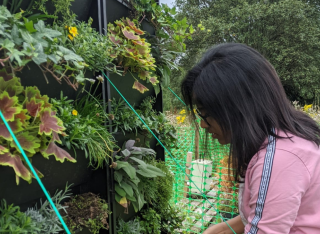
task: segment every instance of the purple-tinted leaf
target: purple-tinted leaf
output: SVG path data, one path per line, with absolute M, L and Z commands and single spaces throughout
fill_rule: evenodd
M 134 44 L 142 46 L 145 46 L 146 44 L 144 41 L 140 40 L 136 40 L 132 41 Z
M 150 72 L 143 70 L 141 71 L 140 71 L 138 75 L 140 79 L 145 80 L 146 80 L 146 78 L 150 76 Z
M 143 31 L 137 28 L 134 22 L 133 22 L 128 18 L 126 18 L 127 23 L 131 29 L 135 31 L 138 35 L 142 35 L 145 33 Z
M 37 149 L 40 147 L 40 141 L 37 137 L 33 136 L 27 132 L 22 132 L 16 136 L 18 141 L 23 149 L 24 150 L 32 154 L 35 154 Z M 19 150 L 18 146 L 13 142 L 11 142 L 10 146 L 13 147 L 14 147 L 18 150 Z
M 53 136 L 52 140 L 61 144 L 61 140 L 58 133 L 54 132 L 52 132 L 52 136 Z
M 5 68 L 4 68 L 0 70 L 0 77 L 3 77 L 5 81 L 7 81 L 13 78 L 13 77 L 12 73 L 8 73 Z
M 49 99 L 50 98 L 46 95 L 42 95 L 41 97 L 40 93 L 38 94 L 36 94 L 36 98 L 37 100 L 41 100 L 42 101 L 44 105 L 43 104 L 43 108 L 51 108 L 52 106 L 52 104 L 50 104 Z
M 134 53 L 136 50 L 135 49 L 125 48 L 129 53 Z
M 127 150 L 131 150 L 135 143 L 135 140 L 128 140 L 125 145 L 125 146 Z
M 133 87 L 132 88 L 137 90 L 141 93 L 145 93 L 143 92 L 148 91 L 150 90 L 143 85 L 137 81 L 135 81 Z
M 141 148 L 139 147 L 132 147 L 132 150 L 137 151 L 141 151 Z
M 5 91 L 0 94 L 0 109 L 2 113 L 7 121 L 13 121 L 14 119 L 14 115 L 20 113 L 21 109 L 22 108 L 18 105 L 18 98 L 16 97 L 10 97 L 8 93 Z
M 66 158 L 69 162 L 76 162 L 76 160 L 70 156 L 70 154 L 66 151 L 56 145 L 52 139 L 49 144 L 46 150 L 41 151 L 42 155 L 46 158 L 47 158 L 47 160 L 50 155 L 54 155 L 57 161 L 60 161 L 62 164 Z
M 32 97 L 30 101 L 27 101 L 26 106 L 26 108 L 28 112 L 30 115 L 30 116 L 34 117 L 38 117 L 43 107 L 41 106 L 43 106 L 43 102 L 38 102 L 37 104 L 36 99 L 35 97 Z
M 1 137 L 9 141 L 13 140 L 7 128 L 3 122 L 4 121 L 0 120 L 0 139 Z M 12 122 L 8 122 L 9 125 L 13 132 L 15 133 L 23 130 L 21 121 L 19 120 L 21 119 L 16 119 L 16 120 Z
M 27 119 L 28 120 L 30 119 L 30 117 L 31 116 L 27 115 L 27 111 L 26 109 L 22 109 L 20 113 L 16 114 L 14 118 L 16 119 L 20 119 L 21 123 L 25 126 L 28 125 Z
M 39 134 L 43 134 L 50 135 L 52 134 L 52 131 L 54 131 L 61 134 L 65 127 L 59 126 L 59 118 L 54 115 L 51 115 L 55 113 L 50 111 L 52 110 L 48 108 L 43 111 L 40 116 L 41 123 L 39 127 Z
M 34 169 L 39 177 L 39 178 L 43 178 L 44 176 L 38 169 L 33 166 Z M 32 172 L 32 178 L 36 178 L 35 177 Z
M 0 77 L 0 93 L 2 93 L 4 91 L 8 92 L 9 96 L 11 97 L 16 96 L 22 93 L 24 89 L 22 85 L 21 84 L 20 79 L 16 77 L 10 79 L 6 81 L 3 77 Z
M 1 154 L 5 153 L 9 151 L 8 149 L 1 145 L 0 146 L 0 154 Z
M 152 77 L 148 80 L 154 85 L 155 85 L 160 82 L 157 80 L 157 77 Z
M 121 28 L 122 27 L 124 26 L 123 22 L 119 20 L 116 20 L 114 23 Z
M 111 35 L 109 35 L 109 38 L 114 44 L 119 45 L 117 44 L 122 44 L 122 43 L 121 39 L 117 38 L 117 36 Z
M 27 181 L 30 181 L 32 177 L 30 172 L 23 164 L 21 159 L 19 155 L 14 155 L 10 153 L 3 153 L 5 154 L 0 154 L 0 165 L 7 166 L 9 166 L 13 168 L 17 176 L 21 177 L 22 178 Z
M 25 88 L 25 94 L 29 101 L 32 99 L 30 98 L 37 97 L 41 96 L 40 92 L 38 88 L 33 86 L 34 87 L 29 86 Z
M 130 40 L 139 40 L 140 38 L 139 36 L 135 35 L 134 31 L 130 30 L 130 31 L 127 29 L 122 29 L 122 32 L 125 37 Z

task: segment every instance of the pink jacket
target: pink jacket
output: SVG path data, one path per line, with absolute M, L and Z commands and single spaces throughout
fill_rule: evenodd
M 245 234 L 320 234 L 320 149 L 314 143 L 298 137 L 288 134 L 293 137 L 291 139 L 278 139 L 274 141 L 273 137 L 269 137 L 268 142 L 268 147 L 260 151 L 252 158 L 247 169 L 242 200 L 240 208 L 245 218 L 248 222 L 245 227 Z M 286 136 L 283 132 L 279 132 L 281 136 Z

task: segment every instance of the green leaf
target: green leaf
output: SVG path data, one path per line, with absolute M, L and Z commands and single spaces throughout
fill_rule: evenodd
M 23 17 L 25 24 L 26 29 L 31 33 L 38 31 L 34 29 L 34 25 L 32 19 L 30 22 L 27 18 Z
M 133 201 L 131 202 L 135 202 L 138 200 L 133 196 L 129 196 L 127 193 L 127 196 L 126 196 L 128 200 Z
M 32 154 L 36 154 L 36 150 L 38 150 L 40 146 L 40 139 L 36 138 L 38 137 L 33 136 L 28 132 L 22 132 L 22 133 L 16 135 L 18 141 L 23 149 L 28 152 Z M 10 145 L 11 147 L 15 147 L 18 151 L 19 149 L 19 147 L 12 141 Z
M 126 194 L 125 190 L 121 188 L 118 184 L 115 184 L 115 190 L 121 197 L 125 197 L 126 195 Z
M 115 193 L 115 199 L 119 204 L 122 197 L 117 193 Z
M 141 167 L 146 169 L 147 168 L 147 164 L 142 160 L 139 159 L 135 157 L 130 157 L 130 159 L 140 164 Z
M 129 150 L 125 149 L 126 150 L 121 151 L 124 156 L 126 157 L 130 155 L 131 154 Z
M 194 29 L 192 25 L 190 25 L 189 30 L 192 35 L 194 33 Z
M 60 46 L 58 46 L 59 51 L 63 54 L 64 59 L 67 61 L 72 60 L 79 61 L 83 61 L 82 57 L 80 57 L 80 56 L 76 54 L 72 51 L 64 47 Z
M 146 169 L 139 165 L 138 167 L 140 169 L 135 172 L 145 177 L 149 178 L 153 178 L 159 176 L 165 176 L 165 175 L 160 169 L 148 164 Z
M 48 28 L 45 27 L 44 21 L 40 20 L 37 24 L 34 25 L 35 29 L 39 32 L 36 33 L 37 37 L 46 37 L 50 40 L 52 41 L 53 39 L 54 38 L 62 35 L 59 31 Z
M 128 166 L 122 168 L 132 180 L 134 178 L 136 177 L 136 169 L 129 164 L 128 165 Z
M 157 84 L 153 86 L 155 91 L 156 97 L 160 92 L 160 86 L 161 85 Z
M 123 189 L 126 193 L 127 195 L 132 196 L 133 196 L 133 189 L 128 183 L 124 182 L 122 182 L 120 186 L 122 187 L 120 188 L 124 188 Z
M 118 171 L 114 171 L 114 177 L 115 181 L 117 181 L 121 186 L 121 182 L 123 178 L 123 175 Z
M 147 165 L 147 169 L 153 171 L 153 173 L 154 173 L 158 176 L 162 177 L 165 176 L 165 175 L 162 170 L 156 167 L 149 164 Z
M 1 44 L 0 42 L 0 45 L 3 45 L 1 46 L 9 50 L 13 49 L 15 45 L 14 44 L 12 41 L 6 38 Z
M 36 42 L 34 38 L 33 38 L 29 32 L 25 31 L 21 31 L 21 35 L 24 41 L 28 43 L 28 44 L 32 44 Z
M 118 170 L 125 168 L 123 167 L 128 167 L 129 163 L 127 162 L 117 161 L 116 164 L 117 162 L 117 167 L 113 169 Z

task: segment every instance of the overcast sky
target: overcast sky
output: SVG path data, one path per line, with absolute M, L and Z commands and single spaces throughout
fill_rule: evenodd
M 176 0 L 160 0 L 160 4 L 161 3 L 167 4 L 169 7 L 173 7 L 173 5 L 175 1 Z

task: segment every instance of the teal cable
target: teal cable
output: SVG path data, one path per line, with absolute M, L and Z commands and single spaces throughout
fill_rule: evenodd
M 208 199 L 204 193 L 202 193 L 198 186 L 197 186 L 188 174 L 184 171 L 182 167 L 176 160 L 172 155 L 170 152 L 163 144 L 154 133 L 140 116 L 130 104 L 127 100 L 122 94 L 111 81 L 106 75 L 103 71 L 101 71 L 102 73 L 109 82 L 115 89 L 128 105 L 132 110 L 138 117 L 147 128 L 149 131 L 155 138 L 164 149 L 170 156 L 178 166 L 183 173 L 187 176 L 191 183 L 193 183 L 198 190 L 201 194 L 204 199 L 212 206 L 217 213 L 219 213 L 222 219 L 233 232 L 235 234 L 237 234 L 236 233 L 226 221 L 220 213 Z
M 6 126 L 14 141 L 18 147 L 25 160 L 29 167 L 31 171 L 35 177 L 43 191 L 47 198 L 50 204 L 54 210 L 64 228 L 67 233 L 67 234 L 71 234 L 63 219 L 60 214 L 47 191 L 41 181 L 33 167 L 25 153 L 16 137 L 12 131 L 9 125 L 3 115 L 0 109 L 0 116 L 5 125 Z
M 168 88 L 181 102 L 186 106 L 188 106 L 184 103 L 186 102 L 182 102 L 184 101 L 172 90 L 169 86 Z

